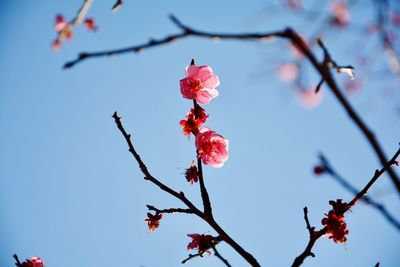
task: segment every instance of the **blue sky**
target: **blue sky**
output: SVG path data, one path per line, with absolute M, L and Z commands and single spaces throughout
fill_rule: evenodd
M 292 86 L 279 82 L 275 72 L 277 63 L 294 61 L 285 40 L 277 40 L 265 45 L 254 42 L 223 41 L 218 43 L 196 38 L 189 38 L 170 45 L 124 56 L 89 60 L 67 71 L 60 67 L 80 52 L 129 46 L 179 31 L 168 19 L 169 14 L 174 14 L 186 23 L 200 29 L 225 32 L 268 31 L 292 26 L 308 37 L 317 26 L 295 14 L 272 9 L 272 1 L 171 1 L 128 1 L 115 15 L 109 11 L 114 1 L 95 1 L 88 14 L 96 18 L 100 31 L 94 34 L 77 27 L 73 40 L 55 54 L 49 47 L 55 37 L 53 21 L 56 14 L 63 13 L 68 19 L 76 13 L 82 1 L 41 1 L 9 1 L 0 3 L 0 119 L 2 126 L 0 161 L 0 266 L 13 266 L 12 254 L 16 253 L 22 258 L 38 255 L 44 259 L 48 267 L 89 266 L 180 266 L 180 261 L 187 256 L 188 233 L 215 233 L 204 223 L 193 216 L 179 215 L 164 216 L 159 230 L 148 234 L 145 222 L 147 203 L 160 208 L 183 207 L 180 203 L 144 180 L 111 116 L 115 110 L 122 116 L 125 127 L 132 134 L 134 144 L 153 175 L 177 190 L 183 190 L 196 204 L 201 205 L 198 187 L 186 183 L 182 173 L 195 156 L 193 141 L 182 136 L 179 123 L 191 106 L 191 102 L 181 98 L 178 81 L 184 77 L 184 69 L 194 57 L 198 64 L 210 65 L 221 79 L 220 96 L 205 107 L 211 118 L 207 125 L 230 140 L 230 158 L 222 169 L 216 169 L 206 166 L 204 172 L 216 219 L 231 236 L 258 259 L 262 266 L 289 266 L 309 240 L 302 213 L 303 206 L 308 206 L 311 223 L 319 228 L 323 214 L 330 209 L 329 200 L 339 198 L 349 200 L 353 197 L 328 177 L 316 178 L 311 172 L 321 150 L 337 169 L 359 188 L 366 184 L 379 164 L 366 141 L 325 86 L 325 98 L 319 107 L 310 111 L 300 106 Z M 374 210 L 362 204 L 353 208 L 347 219 L 350 234 L 346 245 L 335 244 L 326 238 L 319 240 L 313 251 L 318 257 L 307 259 L 305 266 L 372 266 L 379 260 L 383 266 L 400 266 L 398 251 L 400 243 L 399 233 Z M 395 81 L 390 74 L 378 75 L 384 64 L 377 62 L 361 93 L 350 98 L 356 109 L 364 111 L 363 116 L 376 134 L 389 156 L 396 151 L 399 141 L 399 117 L 395 112 L 400 97 L 397 93 L 376 109 L 364 108 L 389 83 Z M 326 34 L 326 43 L 334 57 L 340 62 L 358 67 L 351 53 L 358 50 L 352 44 L 359 36 L 334 30 Z M 378 181 L 370 193 L 382 202 L 399 218 L 399 201 L 387 176 Z M 227 244 L 221 244 L 219 250 L 235 267 L 247 265 Z M 191 260 L 187 266 L 224 266 L 214 256 Z M 370 4 L 354 7 L 354 20 L 358 22 L 372 14 Z M 308 65 L 306 81 L 310 87 L 318 83 L 318 77 Z M 378 48 L 376 39 L 370 38 L 366 55 Z M 312 5 L 318 1 L 305 1 L 311 9 L 326 10 L 324 4 Z M 339 83 L 343 83 L 347 77 L 338 77 Z

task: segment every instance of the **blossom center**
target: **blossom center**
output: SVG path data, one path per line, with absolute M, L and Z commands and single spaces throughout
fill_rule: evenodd
M 196 92 L 200 91 L 203 87 L 203 85 L 200 79 L 196 78 L 191 78 L 190 81 L 190 87 L 192 91 Z
M 211 142 L 204 142 L 206 143 L 202 144 L 202 150 L 204 154 L 209 155 L 213 152 L 213 146 Z

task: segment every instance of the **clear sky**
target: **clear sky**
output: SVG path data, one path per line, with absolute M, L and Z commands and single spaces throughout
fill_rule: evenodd
M 181 190 L 200 206 L 198 185 L 187 184 L 182 174 L 195 156 L 193 137 L 190 141 L 182 135 L 179 123 L 191 106 L 191 102 L 181 98 L 179 82 L 192 58 L 200 65 L 210 65 L 220 79 L 219 96 L 205 107 L 211 118 L 207 125 L 230 140 L 230 157 L 222 169 L 205 166 L 204 172 L 216 219 L 226 231 L 264 266 L 289 266 L 309 241 L 301 209 L 308 205 L 311 224 L 321 228 L 321 220 L 330 207 L 327 201 L 338 198 L 348 201 L 353 197 L 329 177 L 316 177 L 311 173 L 319 152 L 323 152 L 342 175 L 359 188 L 365 185 L 380 165 L 368 144 L 327 88 L 323 87 L 324 99 L 316 109 L 304 109 L 291 85 L 280 82 L 275 71 L 278 64 L 295 61 L 286 40 L 277 40 L 267 44 L 252 42 L 222 41 L 218 43 L 193 37 L 168 45 L 118 57 L 89 60 L 69 70 L 60 68 L 66 61 L 75 58 L 78 52 L 124 47 L 179 31 L 167 18 L 171 13 L 193 27 L 210 31 L 233 32 L 278 30 L 290 25 L 309 38 L 323 19 L 305 18 L 274 6 L 277 1 L 128 1 L 115 15 L 109 11 L 114 1 L 95 1 L 87 16 L 94 16 L 101 30 L 97 33 L 87 32 L 81 27 L 75 30 L 73 40 L 65 44 L 59 53 L 54 53 L 49 46 L 55 37 L 53 22 L 56 14 L 61 13 L 68 19 L 75 15 L 82 1 L 1 1 L 0 7 L 0 121 L 2 126 L 0 144 L 0 266 L 13 266 L 12 254 L 17 253 L 22 259 L 36 255 L 42 257 L 48 267 L 178 266 L 187 255 L 188 233 L 214 233 L 210 227 L 194 216 L 166 214 L 156 232 L 148 233 L 146 223 L 146 203 L 161 208 L 184 207 L 179 202 L 144 180 L 111 116 L 115 110 L 122 116 L 125 127 L 132 134 L 134 144 L 153 175 L 176 190 Z M 372 266 L 380 260 L 382 266 L 400 266 L 400 232 L 386 222 L 378 212 L 360 203 L 346 216 L 350 234 L 346 245 L 336 244 L 326 238 L 320 239 L 313 250 L 317 258 L 308 258 L 303 266 Z M 364 88 L 360 93 L 350 96 L 350 100 L 376 134 L 389 156 L 398 149 L 400 122 L 396 107 L 400 102 L 399 93 L 383 100 L 384 104 L 373 108 L 367 104 L 395 80 L 383 70 L 384 64 L 378 61 L 365 81 Z M 326 33 L 326 43 L 334 57 L 341 63 L 359 66 L 352 54 L 359 50 L 352 44 L 363 39 L 361 35 L 333 30 Z M 400 219 L 400 202 L 386 174 L 371 190 L 370 195 L 385 204 L 392 213 Z M 363 23 L 374 16 L 370 2 L 363 2 L 352 9 L 354 20 Z M 227 244 L 221 244 L 218 251 L 235 266 L 248 266 Z M 217 258 L 207 256 L 189 261 L 188 266 L 224 266 Z M 306 65 L 305 83 L 310 87 L 318 84 L 318 77 L 313 69 Z M 328 1 L 304 1 L 309 9 L 326 12 Z M 377 37 L 367 37 L 369 46 L 363 51 L 368 55 L 379 49 Z M 338 79 L 341 85 L 347 78 L 342 74 Z M 377 57 L 384 58 L 378 50 Z

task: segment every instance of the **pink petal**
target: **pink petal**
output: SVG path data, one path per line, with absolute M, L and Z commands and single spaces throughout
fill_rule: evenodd
M 220 83 L 219 80 L 218 76 L 214 75 L 209 76 L 206 80 L 204 80 L 203 84 L 205 88 L 214 88 L 218 86 L 219 86 Z
M 193 93 L 191 89 L 191 83 L 189 78 L 185 78 L 181 80 L 180 81 L 180 86 L 181 92 L 183 97 L 189 99 L 195 99 L 196 95 L 196 94 Z
M 187 77 L 193 77 L 197 78 L 198 76 L 199 71 L 200 67 L 195 65 L 191 65 L 186 68 L 186 73 Z
M 208 104 L 211 100 L 214 97 L 207 91 L 209 90 L 202 90 L 197 94 L 196 99 L 199 104 Z
M 211 67 L 207 66 L 200 66 L 198 70 L 197 78 L 198 78 L 203 81 L 207 80 L 209 77 L 213 75 L 213 71 L 212 71 Z

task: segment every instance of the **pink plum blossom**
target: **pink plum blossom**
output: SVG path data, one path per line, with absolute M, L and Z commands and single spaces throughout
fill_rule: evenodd
M 191 65 L 186 68 L 186 78 L 180 80 L 180 86 L 181 92 L 184 98 L 197 100 L 198 103 L 203 104 L 208 104 L 213 98 L 217 97 L 219 93 L 215 88 L 220 84 L 218 76 L 214 75 L 212 69 L 208 66 L 201 66 Z
M 279 66 L 277 70 L 278 73 L 278 77 L 284 82 L 288 82 L 292 81 L 297 77 L 299 73 L 299 69 L 297 65 L 293 63 L 287 63 Z
M 203 163 L 207 165 L 211 165 L 213 167 L 218 168 L 223 166 L 225 161 L 228 159 L 228 141 L 222 135 L 218 134 L 206 127 L 204 127 L 199 130 L 199 132 L 196 136 L 195 144 L 198 152 L 198 157 L 202 159 Z

